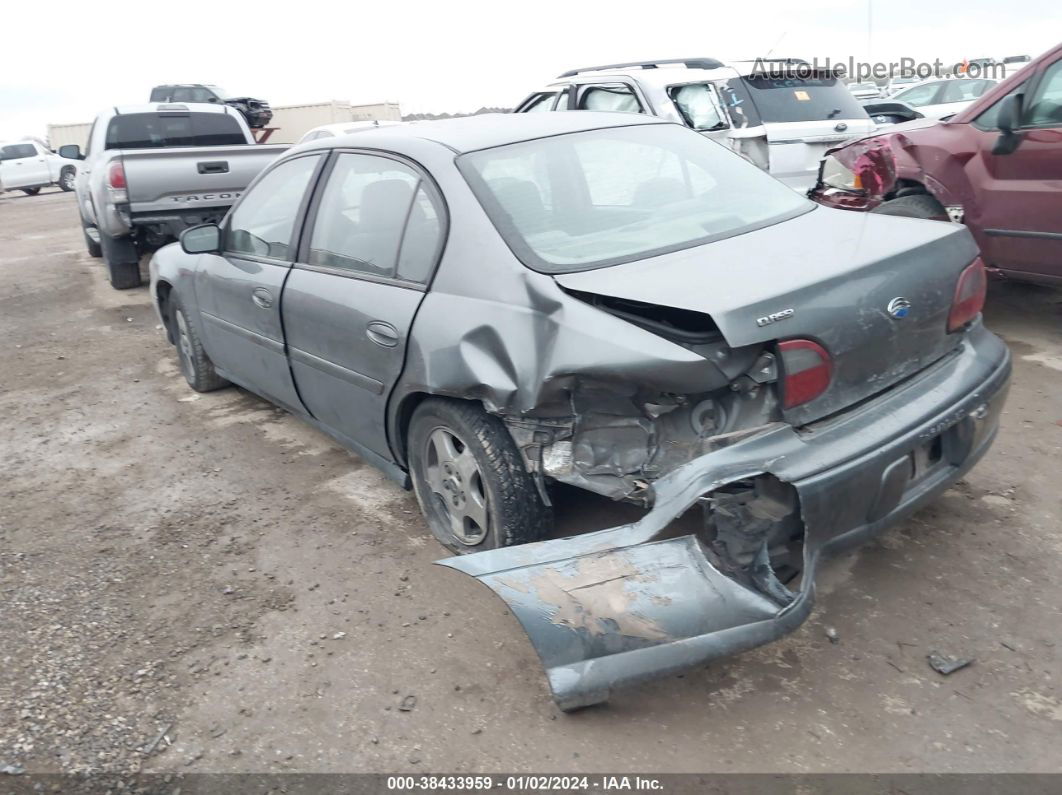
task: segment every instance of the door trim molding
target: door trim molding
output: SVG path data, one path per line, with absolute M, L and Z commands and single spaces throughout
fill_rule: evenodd
M 328 361 L 289 345 L 288 352 L 291 361 L 313 368 L 325 374 L 346 382 L 377 395 L 383 394 L 383 383 L 370 377 Z M 298 384 L 297 375 L 294 381 Z
M 1042 232 L 1027 230 L 986 229 L 984 231 L 986 235 L 994 237 L 1010 237 L 1053 240 L 1058 240 L 1062 241 L 1062 233 L 1054 232 Z
M 200 309 L 202 317 L 222 330 L 226 331 L 283 356 L 285 352 L 284 344 L 235 324 Z

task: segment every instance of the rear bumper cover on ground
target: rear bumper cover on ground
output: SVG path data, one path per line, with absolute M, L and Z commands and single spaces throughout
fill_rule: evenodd
M 977 323 L 956 351 L 908 382 L 840 417 L 798 430 L 782 423 L 746 440 L 697 459 L 656 481 L 654 509 L 636 523 L 578 536 L 452 558 L 439 562 L 480 579 L 508 604 L 526 632 L 545 666 L 554 700 L 565 710 L 605 701 L 613 689 L 673 673 L 775 640 L 800 626 L 813 608 L 815 572 L 822 557 L 866 540 L 914 512 L 962 477 L 986 453 L 995 436 L 1012 366 L 1006 345 Z M 714 568 L 698 536 L 667 537 L 666 527 L 706 494 L 726 484 L 767 474 L 793 486 L 798 494 L 804 529 L 804 572 L 794 600 L 784 607 Z

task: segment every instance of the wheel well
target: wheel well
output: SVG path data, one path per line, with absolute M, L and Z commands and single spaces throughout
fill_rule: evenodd
M 911 195 L 932 195 L 925 185 L 914 180 L 906 179 L 898 179 L 895 188 L 886 196 L 886 200 L 889 200 Z
M 413 414 L 418 406 L 425 400 L 434 396 L 429 393 L 421 392 L 414 392 L 403 397 L 393 415 L 393 430 L 394 450 L 397 463 L 404 468 L 408 466 L 407 446 L 409 425 Z
M 176 338 L 174 332 L 171 313 L 169 305 L 169 300 L 172 290 L 172 286 L 167 282 L 163 281 L 159 281 L 156 286 L 156 299 L 168 340 L 172 344 L 176 344 Z

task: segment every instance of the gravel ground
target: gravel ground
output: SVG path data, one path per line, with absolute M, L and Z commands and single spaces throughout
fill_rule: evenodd
M 1062 294 L 1045 288 L 994 284 L 986 317 L 1015 352 L 1015 377 L 1000 439 L 983 464 L 938 502 L 863 549 L 832 562 L 823 572 L 817 612 L 797 633 L 766 648 L 618 695 L 609 705 L 566 716 L 553 707 L 532 648 L 502 604 L 474 581 L 430 563 L 444 555 L 422 522 L 413 499 L 321 434 L 240 389 L 197 396 L 184 385 L 143 290 L 111 290 L 99 262 L 85 255 L 72 196 L 52 191 L 33 197 L 5 194 L 0 203 L 0 762 L 33 772 L 455 771 L 778 771 L 1062 771 L 1061 609 L 1062 601 Z M 608 526 L 632 511 L 578 494 L 565 494 L 561 507 L 565 531 Z M 977 658 L 972 666 L 944 678 L 925 663 L 931 651 Z

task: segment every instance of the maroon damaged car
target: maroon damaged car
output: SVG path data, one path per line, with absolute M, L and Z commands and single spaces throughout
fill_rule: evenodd
M 820 168 L 819 182 L 809 195 L 821 204 L 839 208 L 965 223 L 971 229 L 992 272 L 1021 280 L 1062 284 L 1062 44 L 1039 57 L 958 114 L 941 121 L 919 120 L 891 127 L 828 152 Z

